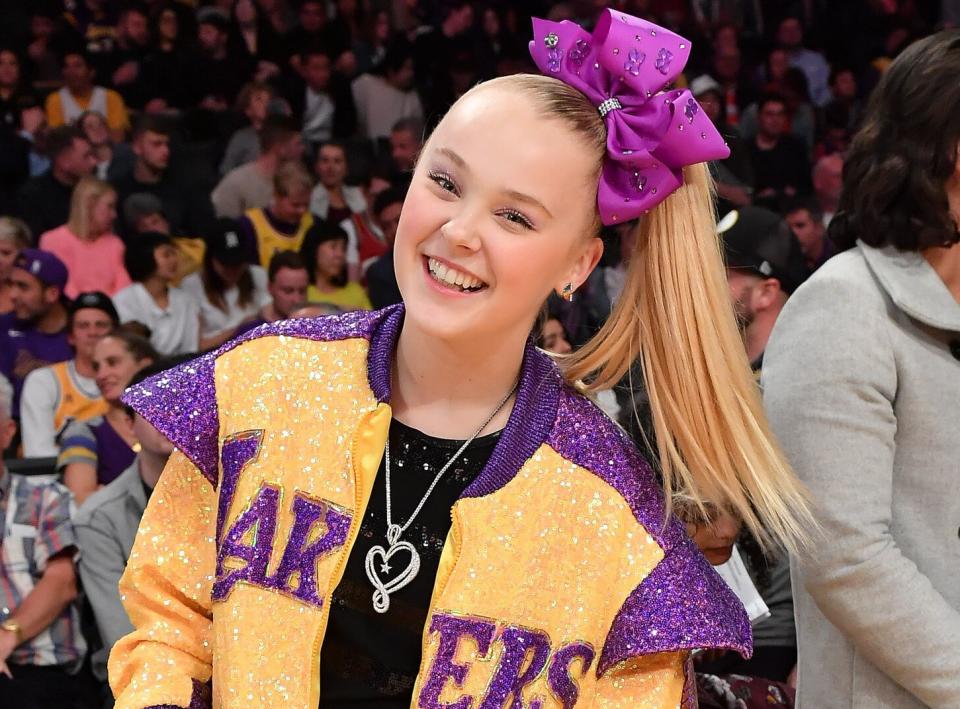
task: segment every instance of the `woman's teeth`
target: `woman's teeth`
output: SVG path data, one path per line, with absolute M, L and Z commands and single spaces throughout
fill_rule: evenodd
M 430 258 L 428 261 L 428 268 L 431 275 L 434 279 L 448 286 L 458 287 L 461 291 L 476 291 L 482 289 L 486 284 L 474 277 L 461 272 L 440 262 L 436 259 Z

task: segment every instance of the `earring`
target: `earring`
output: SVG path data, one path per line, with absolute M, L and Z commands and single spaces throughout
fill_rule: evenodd
M 561 297 L 566 301 L 570 302 L 573 298 L 573 288 L 572 284 L 568 282 L 563 288 L 561 292 Z

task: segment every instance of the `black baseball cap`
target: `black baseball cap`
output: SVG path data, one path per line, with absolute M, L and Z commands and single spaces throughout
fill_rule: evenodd
M 248 262 L 248 251 L 242 241 L 235 222 L 228 219 L 218 219 L 207 241 L 208 249 L 211 257 L 225 266 L 236 266 Z
M 107 314 L 110 318 L 114 327 L 119 326 L 119 317 L 116 309 L 111 299 L 105 293 L 97 291 L 82 292 L 73 300 L 69 308 L 69 314 L 71 318 L 81 309 L 97 309 Z
M 728 268 L 751 271 L 761 276 L 778 280 L 784 292 L 791 293 L 803 283 L 809 275 L 800 245 L 784 220 L 777 214 L 769 210 L 757 207 L 745 207 L 729 211 L 718 223 L 718 232 L 723 240 L 726 264 Z

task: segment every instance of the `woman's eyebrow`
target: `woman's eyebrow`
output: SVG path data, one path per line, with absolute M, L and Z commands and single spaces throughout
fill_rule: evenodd
M 505 190 L 504 194 L 514 200 L 528 204 L 541 210 L 550 218 L 552 219 L 553 217 L 552 213 L 537 199 L 529 195 L 519 192 L 511 190 Z
M 436 149 L 438 153 L 442 154 L 448 158 L 458 167 L 464 170 L 468 171 L 468 168 L 464 159 L 451 149 L 444 147 Z

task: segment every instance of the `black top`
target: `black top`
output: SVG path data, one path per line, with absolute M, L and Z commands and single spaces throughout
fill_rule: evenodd
M 389 610 L 381 615 L 372 610 L 372 587 L 365 573 L 365 557 L 371 546 L 386 546 L 386 496 L 384 460 L 377 474 L 365 516 L 341 580 L 333 595 L 329 620 L 321 652 L 321 707 L 409 708 L 420 663 L 422 637 L 443 545 L 452 523 L 449 510 L 487 462 L 499 437 L 499 432 L 477 438 L 441 478 L 417 518 L 400 538 L 416 546 L 420 556 L 420 570 L 409 585 L 391 594 Z M 393 523 L 404 525 L 441 468 L 464 442 L 433 438 L 394 420 L 390 427 L 392 511 Z M 394 578 L 405 569 L 409 555 L 399 551 L 390 560 L 391 571 L 384 579 Z

